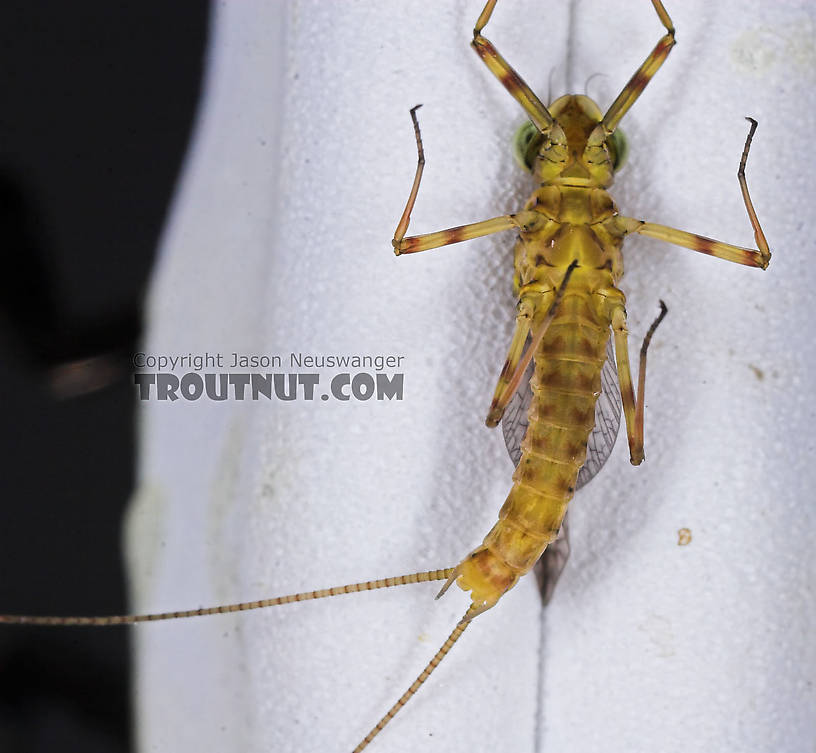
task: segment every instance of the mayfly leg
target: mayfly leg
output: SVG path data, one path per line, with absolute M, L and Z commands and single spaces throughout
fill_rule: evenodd
M 489 40 L 481 33 L 489 21 L 498 0 L 489 0 L 476 23 L 472 46 L 488 68 L 521 105 L 540 133 L 547 133 L 553 128 L 554 121 L 549 111 L 519 75 L 499 53 Z M 602 120 L 606 133 L 613 132 L 622 118 L 638 98 L 654 75 L 664 62 L 675 43 L 675 30 L 671 19 L 660 0 L 652 0 L 657 15 L 667 31 L 612 104 Z
M 516 349 L 520 339 L 522 346 L 532 325 L 521 320 L 517 324 L 516 332 L 511 343 L 511 349 L 499 379 L 486 421 L 486 425 L 491 428 L 498 425 L 508 404 L 519 387 L 523 376 L 530 364 L 535 353 L 554 318 L 560 302 L 572 274 L 578 265 L 574 260 L 567 268 L 559 287 L 552 296 L 552 300 L 543 318 L 538 322 L 530 344 L 523 356 L 516 357 Z M 525 315 L 524 306 L 526 299 L 522 297 L 522 313 L 520 319 Z
M 753 230 L 758 249 L 750 249 L 729 244 L 699 235 L 662 225 L 626 217 L 616 217 L 616 222 L 624 233 L 636 233 L 661 240 L 728 261 L 748 266 L 766 269 L 772 256 L 754 208 L 748 189 L 745 169 L 754 133 L 758 125 L 757 121 L 749 117 L 750 127 L 740 161 L 737 175 L 744 202 Z
M 489 21 L 495 7 L 497 0 L 488 0 L 474 27 L 474 37 L 471 45 L 491 72 L 520 104 L 537 129 L 543 134 L 549 132 L 554 124 L 554 120 L 547 108 L 518 74 L 500 54 L 488 39 L 480 34 Z
M 661 22 L 668 32 L 660 39 L 644 62 L 637 70 L 612 104 L 604 116 L 602 124 L 606 133 L 612 133 L 616 128 L 623 117 L 642 93 L 649 82 L 665 61 L 675 42 L 675 31 L 672 21 L 662 4 L 661 0 L 651 0 Z
M 531 328 L 531 315 L 527 308 L 527 301 L 523 300 L 519 303 L 519 312 L 517 316 L 515 329 L 509 350 L 500 374 L 485 424 L 490 427 L 496 426 L 501 419 L 512 397 L 512 393 L 503 399 L 509 385 L 519 371 L 519 365 L 524 347 Z M 497 408 L 501 405 L 498 415 L 496 415 Z
M 504 215 L 483 221 L 416 236 L 405 237 L 418 193 L 425 162 L 420 129 L 416 112 L 422 105 L 417 105 L 410 110 L 415 133 L 418 155 L 418 162 L 412 187 L 407 203 L 397 227 L 392 243 L 396 255 L 409 254 L 441 247 L 510 229 L 518 229 L 522 226 L 518 218 L 526 213 Z
M 617 369 L 630 453 L 630 462 L 634 465 L 639 465 L 644 459 L 644 423 L 645 401 L 645 383 L 647 352 L 653 334 L 665 316 L 668 310 L 664 302 L 660 301 L 661 312 L 651 325 L 644 338 L 640 353 L 638 379 L 637 399 L 635 398 L 628 352 L 628 333 L 626 315 L 622 294 L 610 300 L 611 314 Z

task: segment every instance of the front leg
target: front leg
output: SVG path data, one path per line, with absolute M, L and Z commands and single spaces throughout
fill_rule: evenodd
M 482 35 L 482 31 L 489 21 L 495 7 L 497 0 L 488 0 L 474 27 L 474 36 L 471 44 L 473 48 L 491 72 L 520 104 L 537 129 L 542 134 L 548 134 L 556 124 L 547 108 L 519 75 L 499 53 L 489 40 Z

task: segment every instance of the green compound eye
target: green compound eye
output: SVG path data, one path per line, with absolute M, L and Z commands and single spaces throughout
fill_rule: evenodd
M 533 164 L 539 148 L 542 142 L 543 137 L 534 124 L 528 120 L 518 128 L 513 138 L 513 142 L 512 149 L 514 158 L 519 166 L 529 172 L 532 171 Z
M 529 172 L 532 170 L 535 159 L 543 139 L 542 135 L 531 121 L 526 121 L 517 130 L 513 138 L 512 148 L 514 159 L 521 168 Z M 629 152 L 628 141 L 622 129 L 618 129 L 609 136 L 607 143 L 615 172 L 624 166 Z
M 628 142 L 622 130 L 618 129 L 611 134 L 607 140 L 614 171 L 618 170 L 624 165 L 628 155 L 629 149 Z

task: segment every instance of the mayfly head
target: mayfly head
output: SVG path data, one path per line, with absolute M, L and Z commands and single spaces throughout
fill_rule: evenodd
M 613 182 L 613 175 L 624 163 L 628 151 L 626 139 L 620 129 L 608 134 L 602 125 L 603 115 L 595 102 L 585 95 L 565 95 L 555 100 L 548 108 L 555 122 L 549 132 L 543 133 L 530 121 L 524 123 L 516 132 L 513 144 L 514 157 L 522 168 L 534 174 L 543 182 L 556 182 L 569 185 L 606 187 Z

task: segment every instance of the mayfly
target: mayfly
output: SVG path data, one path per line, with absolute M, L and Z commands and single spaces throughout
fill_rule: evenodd
M 759 250 L 744 249 L 619 214 L 606 190 L 623 156 L 618 124 L 667 57 L 675 41 L 672 23 L 660 0 L 652 2 L 666 33 L 605 114 L 586 96 L 565 96 L 545 106 L 482 35 L 497 2 L 488 2 L 476 23 L 473 45 L 482 60 L 521 105 L 533 125 L 524 151 L 540 185 L 521 212 L 437 233 L 406 238 L 410 215 L 417 196 L 424 161 L 415 109 L 412 113 L 420 156 L 413 189 L 394 238 L 397 254 L 417 252 L 505 230 L 517 232 L 515 281 L 519 299 L 516 329 L 487 420 L 496 426 L 520 386 L 527 368 L 534 363 L 529 424 L 521 445 L 515 482 L 498 522 L 482 544 L 456 567 L 247 603 L 153 615 L 92 618 L 2 617 L 1 622 L 12 623 L 111 625 L 238 611 L 381 587 L 436 580 L 445 580 L 445 589 L 455 582 L 471 593 L 472 606 L 419 677 L 355 749 L 363 750 L 425 681 L 476 615 L 495 605 L 555 539 L 584 463 L 611 332 L 632 462 L 642 461 L 645 354 L 642 350 L 637 396 L 630 373 L 624 298 L 616 286 L 622 274 L 621 244 L 630 232 L 650 236 L 750 266 L 766 267 L 771 256 L 748 195 L 744 169 L 756 123 L 752 123 L 740 163 L 739 182 Z

